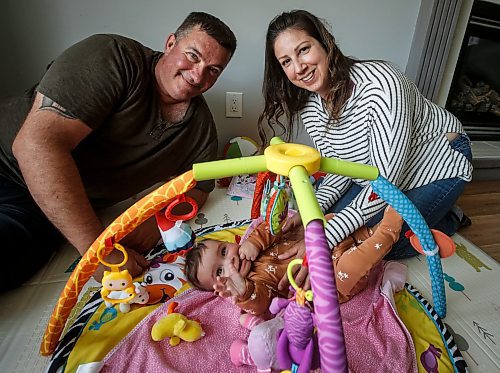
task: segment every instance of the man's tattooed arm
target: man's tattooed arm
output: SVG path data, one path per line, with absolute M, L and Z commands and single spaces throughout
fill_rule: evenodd
M 47 110 L 52 111 L 66 118 L 71 119 L 79 119 L 57 103 L 51 99 L 45 96 L 43 96 L 41 104 L 39 110 Z

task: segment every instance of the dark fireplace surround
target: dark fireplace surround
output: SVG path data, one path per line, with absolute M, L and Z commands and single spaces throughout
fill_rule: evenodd
M 500 140 L 500 4 L 483 1 L 475 1 L 472 8 L 457 62 L 446 105 L 447 109 L 460 119 L 466 131 L 473 140 Z
M 500 92 L 499 81 L 500 67 L 500 5 L 498 0 L 421 0 L 409 57 L 405 73 L 415 82 L 422 94 L 430 100 L 446 108 L 460 119 L 472 140 L 500 140 L 500 122 L 498 96 Z

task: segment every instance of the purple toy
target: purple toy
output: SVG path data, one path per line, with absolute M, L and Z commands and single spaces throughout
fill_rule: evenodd
M 269 309 L 274 314 L 276 314 L 285 307 L 283 318 L 285 323 L 284 329 L 278 332 L 277 357 L 281 369 L 290 369 L 294 366 L 298 367 L 297 373 L 306 373 L 313 369 L 319 368 L 320 364 L 317 335 L 315 331 L 315 323 L 314 316 L 310 309 L 307 305 L 302 305 L 292 300 L 288 300 L 280 298 L 274 298 Z

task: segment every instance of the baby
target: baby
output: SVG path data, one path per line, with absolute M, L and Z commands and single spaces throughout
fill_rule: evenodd
M 241 245 L 234 243 L 212 240 L 201 241 L 187 253 L 185 265 L 186 276 L 191 284 L 200 290 L 213 291 L 219 296 L 232 298 L 239 307 L 248 313 L 260 315 L 266 312 L 272 299 L 277 296 L 288 297 L 288 289 L 280 291 L 277 284 L 286 272 L 288 264 L 293 258 L 280 260 L 277 256 L 287 251 L 293 244 L 304 244 L 304 232 L 302 227 L 280 236 L 272 236 L 263 222 L 255 229 Z M 339 299 L 342 304 L 366 287 L 369 271 L 381 261 L 398 239 L 403 221 L 394 209 L 388 207 L 381 222 L 372 228 L 364 227 L 360 228 L 334 248 L 332 257 Z

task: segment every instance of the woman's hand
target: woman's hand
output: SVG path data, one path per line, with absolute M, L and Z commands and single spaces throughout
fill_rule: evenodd
M 229 267 L 229 277 L 224 277 L 216 276 L 216 282 L 213 286 L 215 295 L 226 298 L 230 297 L 235 304 L 238 299 L 244 295 L 246 291 L 246 283 L 244 278 L 238 271 L 232 262 Z
M 305 241 L 303 240 L 297 242 L 293 245 L 285 252 L 279 255 L 278 254 L 278 259 L 283 260 L 295 256 L 295 258 L 302 259 L 304 258 L 306 251 L 305 245 Z M 305 290 L 310 290 L 310 283 L 309 279 L 308 268 L 304 266 L 296 266 L 293 270 L 294 279 L 298 286 L 303 288 Z M 288 277 L 286 273 L 282 278 L 278 284 L 278 289 L 282 291 L 286 289 L 289 284 Z

